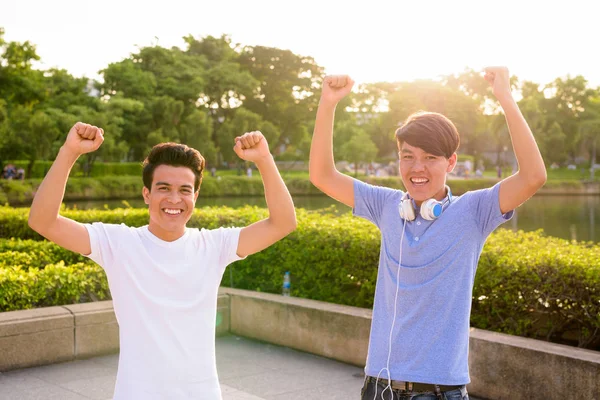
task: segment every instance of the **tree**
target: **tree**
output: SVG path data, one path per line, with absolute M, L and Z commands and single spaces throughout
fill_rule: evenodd
M 590 162 L 590 180 L 594 179 L 595 172 L 596 158 L 600 144 L 600 87 L 591 99 L 590 97 L 585 120 L 581 122 L 579 129 L 579 133 L 585 148 L 589 150 Z
M 180 142 L 196 149 L 203 155 L 208 165 L 218 165 L 217 154 L 217 149 L 212 139 L 212 122 L 207 114 L 200 110 L 195 110 L 185 118 L 180 127 Z
M 32 63 L 40 59 L 36 52 L 36 47 L 27 40 L 23 43 L 15 42 L 7 42 L 3 39 L 4 29 L 0 27 L 0 98 L 7 100 L 7 107 L 10 108 L 14 104 L 34 104 L 43 100 L 45 95 L 42 71 L 32 69 Z
M 251 95 L 258 82 L 249 72 L 243 69 L 239 63 L 240 54 L 234 48 L 229 37 L 224 35 L 219 38 L 207 36 L 199 40 L 190 35 L 184 38 L 187 45 L 186 54 L 195 57 L 202 57 L 206 60 L 204 76 L 204 85 L 198 95 L 199 102 L 204 107 L 210 110 L 210 115 L 213 120 L 213 138 L 215 142 L 222 122 L 232 114 L 234 109 L 242 105 L 245 99 Z
M 353 162 L 355 167 L 355 176 L 358 176 L 359 163 L 369 162 L 373 160 L 377 153 L 377 149 L 375 145 L 364 131 L 360 131 L 352 137 L 341 146 L 340 152 L 343 159 Z
M 33 110 L 32 107 L 18 105 L 13 108 L 8 116 L 9 126 L 5 136 L 2 141 L 2 151 L 5 157 L 9 156 L 13 159 L 24 159 L 28 161 L 28 165 L 26 169 L 26 176 L 30 176 L 35 161 L 41 159 L 46 159 L 49 157 L 53 142 L 59 138 L 62 132 L 58 129 L 56 121 L 44 111 L 40 110 Z
M 266 120 L 271 122 L 281 133 L 279 144 L 284 144 L 296 146 L 303 140 L 307 125 L 311 123 L 314 118 L 313 112 L 316 108 L 318 100 L 317 92 L 322 83 L 323 68 L 317 64 L 313 58 L 297 55 L 288 50 L 261 46 L 248 46 L 243 48 L 239 59 L 240 65 L 256 79 L 257 84 L 244 100 L 244 107 L 261 116 Z
M 235 137 L 240 136 L 247 132 L 258 130 L 262 132 L 267 140 L 272 151 L 277 144 L 277 140 L 280 133 L 270 122 L 263 120 L 261 116 L 248 110 L 243 107 L 237 108 L 232 118 L 224 121 L 217 137 L 218 141 L 219 150 L 224 157 L 224 161 L 231 162 L 237 162 L 238 158 L 233 149 Z
M 566 79 L 558 78 L 550 84 L 546 86 L 545 90 L 551 95 L 547 103 L 549 124 L 555 122 L 559 125 L 566 136 L 565 146 L 570 158 L 574 161 L 577 155 L 579 147 L 582 139 L 581 135 L 580 124 L 585 114 L 586 109 L 593 94 L 593 90 L 587 87 L 587 81 L 581 76 L 577 76 L 573 78 L 568 76 Z

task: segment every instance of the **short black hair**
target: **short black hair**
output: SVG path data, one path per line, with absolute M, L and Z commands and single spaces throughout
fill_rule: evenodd
M 449 158 L 455 153 L 459 146 L 460 140 L 458 132 L 455 126 L 448 118 L 438 113 L 421 111 L 416 113 L 411 114 L 401 126 L 396 130 L 395 135 L 399 150 L 404 142 L 412 146 L 420 148 L 426 152 L 433 155 Z
M 176 143 L 169 142 L 156 145 L 152 148 L 149 154 L 143 162 L 143 182 L 145 187 L 151 191 L 154 170 L 160 165 L 168 165 L 178 167 L 186 167 L 192 170 L 195 176 L 194 187 L 194 192 L 198 191 L 202 182 L 203 172 L 205 165 L 205 160 L 198 150 L 191 148 L 186 145 Z

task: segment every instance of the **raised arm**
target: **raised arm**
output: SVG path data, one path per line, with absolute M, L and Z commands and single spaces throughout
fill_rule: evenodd
M 500 103 L 505 115 L 509 130 L 515 156 L 519 167 L 517 172 L 500 183 L 499 200 L 501 212 L 504 213 L 513 210 L 523 203 L 536 193 L 546 183 L 546 169 L 540 152 L 534 137 L 511 92 L 508 69 L 504 67 L 490 67 L 485 69 L 485 79 L 491 84 L 494 94 Z
M 91 253 L 89 236 L 86 228 L 81 224 L 73 220 L 60 216 L 59 211 L 64 195 L 66 183 L 71 169 L 80 155 L 94 151 L 99 148 L 103 141 L 103 130 L 94 126 L 78 122 L 71 129 L 66 139 L 49 171 L 43 180 L 35 195 L 30 211 L 28 223 L 31 228 L 49 240 L 69 250 L 86 255 Z
M 260 132 L 249 132 L 235 139 L 235 145 L 234 150 L 239 157 L 244 160 L 254 162 L 260 172 L 263 182 L 266 201 L 269 213 L 269 217 L 245 227 L 241 231 L 236 255 L 243 257 L 261 251 L 286 236 L 294 230 L 297 224 L 294 206 L 291 196 L 279 172 L 269 149 L 267 141 Z
M 338 171 L 335 166 L 333 151 L 333 132 L 334 114 L 338 102 L 350 92 L 354 83 L 348 76 L 327 76 L 324 80 L 322 93 L 317 113 L 314 131 L 311 145 L 309 161 L 309 169 L 310 181 L 318 188 L 329 196 L 351 207 L 354 207 L 354 179 Z

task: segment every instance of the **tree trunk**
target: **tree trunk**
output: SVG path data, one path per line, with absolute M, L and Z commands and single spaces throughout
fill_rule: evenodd
M 594 139 L 592 147 L 592 153 L 590 169 L 590 181 L 593 181 L 595 176 L 596 153 L 597 136 Z

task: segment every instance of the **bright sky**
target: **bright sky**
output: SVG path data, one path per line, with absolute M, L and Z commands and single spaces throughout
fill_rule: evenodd
M 464 0 L 421 1 L 413 0 L 309 0 L 292 2 L 283 0 L 162 0 L 106 0 L 94 2 L 83 0 L 4 0 L 0 10 L 0 26 L 6 29 L 5 39 L 11 41 L 29 40 L 35 44 L 43 62 L 42 68 L 60 67 L 77 76 L 83 75 L 97 79 L 99 70 L 126 57 L 140 47 L 157 43 L 162 46 L 183 46 L 182 36 L 190 34 L 196 36 L 229 34 L 235 43 L 283 48 L 298 54 L 311 56 L 330 73 L 348 73 L 358 82 L 412 80 L 459 72 L 466 66 L 479 69 L 486 65 L 505 65 L 520 78 L 547 84 L 557 77 L 582 74 L 593 87 L 600 86 L 600 35 L 598 28 L 600 0 L 543 1 L 533 0 L 506 0 L 496 1 Z

